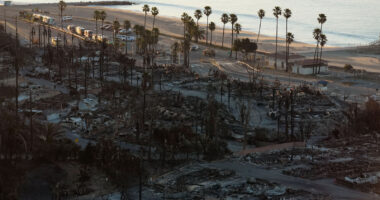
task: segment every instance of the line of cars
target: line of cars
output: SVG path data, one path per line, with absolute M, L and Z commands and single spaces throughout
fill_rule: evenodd
M 49 25 L 53 25 L 55 24 L 55 20 L 54 18 L 49 16 L 36 13 L 35 13 L 31 16 L 33 17 L 33 21 L 38 22 L 44 23 Z
M 107 37 L 103 35 L 99 34 L 98 35 L 94 34 L 92 30 L 86 29 L 84 27 L 72 25 L 68 25 L 66 29 L 72 33 L 82 36 L 90 40 L 98 41 L 102 42 L 103 41 L 107 41 Z

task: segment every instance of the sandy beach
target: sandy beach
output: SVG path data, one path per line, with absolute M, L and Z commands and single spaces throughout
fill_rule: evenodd
M 362 69 L 374 72 L 380 72 L 380 56 L 364 52 L 358 53 L 355 49 L 355 47 L 338 47 L 328 46 L 324 48 L 324 59 L 329 60 L 329 65 L 334 66 L 342 67 L 346 64 L 351 64 L 357 69 Z M 125 10 L 103 7 L 95 6 L 77 6 L 69 5 L 64 12 L 64 15 L 71 15 L 74 19 L 78 19 L 91 22 L 93 27 L 88 27 L 95 29 L 95 23 L 93 17 L 93 12 L 96 10 L 106 10 L 107 16 L 105 23 L 110 23 L 114 20 L 118 20 L 121 22 L 128 19 L 133 25 L 136 24 L 144 25 L 144 16 L 143 12 L 139 13 Z M 158 15 L 156 19 L 156 25 L 162 34 L 180 39 L 182 37 L 183 29 L 183 24 L 179 18 L 169 17 L 165 17 Z M 40 4 L 38 5 L 25 5 L 15 6 L 11 8 L 17 12 L 21 10 L 30 10 L 33 8 L 37 7 L 44 11 L 48 11 L 51 16 L 58 17 L 58 7 L 54 4 Z M 298 53 L 312 58 L 315 45 L 295 41 L 290 48 L 291 53 Z M 260 35 L 260 38 L 258 50 L 266 52 L 274 52 L 276 38 L 263 35 Z M 217 27 L 213 34 L 213 44 L 221 46 L 222 40 L 222 27 Z M 230 47 L 231 43 L 231 33 L 230 24 L 226 24 L 224 47 Z M 243 25 L 243 31 L 237 36 L 240 38 L 249 38 L 254 40 L 258 37 L 256 33 L 244 31 L 244 23 Z M 279 30 L 278 51 L 284 51 L 285 41 L 281 36 L 284 35 L 284 30 Z M 153 19 L 151 15 L 147 15 L 147 29 L 151 28 Z M 204 27 L 205 27 L 205 24 L 199 24 Z

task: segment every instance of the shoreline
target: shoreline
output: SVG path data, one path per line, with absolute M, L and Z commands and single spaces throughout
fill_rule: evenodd
M 328 46 L 324 48 L 324 58 L 329 61 L 329 64 L 333 66 L 342 67 L 346 64 L 351 64 L 357 69 L 363 69 L 374 72 L 380 72 L 380 55 L 376 55 L 369 52 L 358 51 L 358 46 L 344 47 L 331 47 Z M 72 15 L 74 19 L 76 18 L 95 23 L 95 21 L 92 17 L 95 10 L 106 10 L 107 16 L 105 23 L 111 23 L 112 21 L 118 19 L 122 25 L 124 20 L 129 20 L 133 26 L 135 24 L 144 25 L 144 16 L 143 12 L 138 12 L 122 9 L 105 7 L 103 6 L 78 6 L 68 5 L 64 13 L 66 15 Z M 156 18 L 156 25 L 160 30 L 161 35 L 170 37 L 176 40 L 181 40 L 183 36 L 183 24 L 179 18 L 163 16 L 158 15 Z M 290 52 L 303 55 L 309 58 L 313 56 L 315 45 L 297 41 L 291 44 Z M 56 4 L 43 3 L 45 4 L 22 5 L 12 6 L 16 10 L 29 10 L 33 8 L 38 7 L 44 11 L 49 11 L 51 16 L 57 17 L 59 12 Z M 260 35 L 258 51 L 265 52 L 275 52 L 275 37 Z M 216 45 L 221 47 L 222 35 L 222 31 L 219 26 L 218 28 L 213 34 L 213 45 Z M 229 48 L 231 43 L 231 29 L 226 28 L 225 34 L 224 49 Z M 253 32 L 245 31 L 239 34 L 239 38 L 247 37 L 253 40 L 256 40 L 257 34 Z M 279 37 L 278 48 L 278 52 L 285 51 L 285 45 L 284 38 Z M 147 17 L 147 29 L 152 28 L 152 18 L 149 14 Z M 200 40 L 200 44 L 204 44 L 206 40 Z M 203 28 L 206 25 L 200 22 L 200 24 Z
M 125 9 L 108 7 L 113 5 L 81 5 L 80 6 L 81 2 L 69 2 L 67 8 L 74 7 L 85 9 L 90 9 L 94 10 L 98 9 L 108 11 L 122 13 L 129 15 L 137 15 L 144 18 L 144 14 L 142 13 Z M 176 23 L 177 26 L 182 24 L 180 17 L 164 16 L 158 15 L 156 18 L 156 26 L 159 28 L 161 33 L 165 32 L 165 35 L 172 36 L 177 38 L 182 36 L 182 34 L 171 31 L 165 30 L 167 27 L 160 26 L 159 21 L 162 21 L 170 23 Z M 298 51 L 303 51 L 299 48 L 314 48 L 316 44 L 311 44 L 300 41 L 295 40 L 291 45 L 291 50 L 292 48 Z M 260 50 L 260 45 L 273 44 L 277 37 L 263 34 L 260 34 L 260 39 L 258 44 Z M 245 31 L 243 29 L 239 35 L 239 38 L 248 38 L 255 41 L 257 37 L 257 33 L 252 31 Z M 221 46 L 221 42 L 222 26 L 216 26 L 217 28 L 214 32 L 213 39 L 217 39 L 216 44 L 217 46 Z M 231 29 L 226 24 L 225 34 L 225 46 L 230 47 L 230 39 Z M 35 4 L 14 5 L 17 6 L 55 6 L 55 3 L 39 3 Z M 328 45 L 324 48 L 329 49 L 337 49 L 356 48 L 356 46 L 349 46 L 345 47 L 331 46 Z M 285 38 L 280 36 L 278 38 L 278 46 L 285 46 Z M 147 28 L 151 28 L 151 23 L 152 17 L 149 15 L 147 15 Z M 206 25 L 205 23 L 199 22 L 200 26 L 201 26 L 205 29 Z M 113 22 L 108 18 L 112 16 L 107 16 L 106 22 Z M 130 20 L 134 24 L 138 24 L 142 25 L 144 23 L 134 23 Z M 138 3 L 131 2 L 136 5 Z M 120 18 L 119 20 L 121 23 L 122 21 Z M 96 4 L 96 2 L 92 2 L 92 3 Z

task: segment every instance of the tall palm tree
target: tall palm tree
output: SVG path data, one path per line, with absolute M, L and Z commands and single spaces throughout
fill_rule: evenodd
M 202 19 L 202 11 L 198 9 L 194 12 L 194 16 L 197 21 L 196 22 L 197 29 L 199 29 L 199 21 L 201 17 Z M 195 39 L 197 43 L 198 41 L 199 37 L 196 37 Z
M 234 27 L 234 30 L 236 34 L 236 39 L 238 39 L 238 35 L 239 35 L 242 29 L 242 26 L 238 23 L 236 23 Z
M 62 0 L 60 0 L 58 4 L 58 7 L 60 12 L 60 16 L 61 28 L 63 28 L 63 23 L 62 23 L 63 21 L 62 16 L 63 18 L 62 14 L 63 16 L 63 12 L 67 6 L 67 4 Z
M 261 9 L 257 12 L 259 19 L 260 17 L 259 29 L 256 42 L 258 48 L 259 39 L 261 31 L 262 20 L 265 16 L 265 11 L 262 9 Z M 256 58 L 257 50 L 256 52 L 255 50 L 254 57 L 254 64 L 255 66 Z
M 231 34 L 232 32 L 231 44 L 230 57 L 232 57 L 232 53 L 234 40 L 234 26 L 237 21 L 238 21 L 238 17 L 234 14 L 230 14 L 229 20 L 230 20 L 232 26 L 231 31 L 232 31 Z
M 124 20 L 123 25 L 124 29 L 128 31 L 131 27 L 131 24 L 129 20 Z M 126 56 L 128 54 L 128 50 L 127 39 L 125 42 L 125 48 Z
M 102 22 L 102 28 L 104 23 L 104 22 L 107 16 L 106 12 L 103 10 L 101 11 L 100 12 L 99 18 Z M 103 37 L 103 30 L 105 29 L 102 29 L 102 39 Z
M 96 24 L 96 37 L 98 34 L 98 21 L 100 18 L 100 11 L 99 10 L 95 10 L 93 16 L 94 20 L 95 18 Z
M 291 17 L 292 13 L 290 9 L 287 8 L 285 9 L 283 14 L 286 20 L 286 38 L 288 35 L 288 19 Z M 288 70 L 288 60 L 289 54 L 287 44 L 288 46 L 288 42 L 286 42 L 286 73 Z
M 158 11 L 157 7 L 152 7 L 151 12 L 153 16 L 153 26 L 152 31 L 155 27 L 155 19 L 158 14 L 159 14 L 159 9 Z
M 212 13 L 212 10 L 210 6 L 205 6 L 204 9 L 203 13 L 206 15 L 207 19 L 206 35 L 206 44 L 208 44 L 208 31 L 209 27 L 208 29 L 209 24 L 208 21 L 209 17 Z
M 185 11 L 181 16 L 181 21 L 183 22 L 184 26 L 183 32 L 184 36 L 184 40 L 185 39 L 186 33 L 186 25 L 188 22 L 190 17 Z
M 203 14 L 202 16 L 202 11 L 198 9 L 194 12 L 194 16 L 197 21 L 196 25 L 199 26 L 199 21 L 201 17 L 202 19 Z
M 171 53 L 172 59 L 172 63 L 176 64 L 180 63 L 180 60 L 177 60 L 178 56 L 178 52 L 180 52 L 180 43 L 176 41 L 171 47 Z
M 278 6 L 276 6 L 273 10 L 273 14 L 276 18 L 276 43 L 275 58 L 275 69 L 277 69 L 277 59 L 278 43 L 278 19 L 282 12 L 281 8 Z
M 286 51 L 288 55 L 290 50 L 290 45 L 294 40 L 294 34 L 290 33 L 292 32 L 287 32 L 286 39 L 286 44 L 287 42 L 286 49 L 287 47 Z M 286 67 L 287 65 L 286 71 L 288 71 L 288 58 L 286 61 Z
M 234 30 L 236 34 L 236 40 L 238 40 L 238 36 L 240 33 L 242 29 L 241 25 L 238 23 L 236 23 L 234 27 Z M 237 59 L 237 48 L 235 51 L 235 59 Z
M 212 34 L 214 30 L 215 32 L 216 26 L 214 22 L 210 22 L 209 26 L 211 38 L 210 39 L 210 44 L 212 47 Z
M 315 63 L 318 57 L 318 52 L 320 40 L 321 30 L 319 28 L 315 28 L 313 32 L 313 37 L 317 42 L 315 51 L 314 56 L 314 61 Z M 313 74 L 316 73 L 314 67 L 313 68 Z
M 319 65 L 318 70 L 318 74 L 320 73 L 320 69 L 322 62 L 322 54 L 323 48 L 326 44 L 328 40 L 327 41 L 327 36 L 325 34 L 321 34 L 320 37 L 320 54 L 319 54 L 320 56 L 318 64 Z
M 150 10 L 149 5 L 145 4 L 143 7 L 143 11 L 145 14 L 144 25 L 144 29 L 146 29 L 146 22 L 147 14 Z
M 259 29 L 257 39 L 257 43 L 258 45 L 261 29 L 262 20 L 265 16 L 265 11 L 262 9 L 260 9 L 257 14 L 258 14 L 259 18 L 260 18 Z
M 116 19 L 113 23 L 113 41 L 115 46 L 115 39 L 116 35 L 119 31 L 120 27 L 120 24 L 118 20 Z
M 322 33 L 323 28 L 322 30 L 323 26 L 322 28 L 323 24 L 327 21 L 327 18 L 325 14 L 321 13 L 320 15 L 319 13 L 318 22 L 319 24 L 320 22 L 321 26 L 320 29 Z
M 224 43 L 225 29 L 225 25 L 229 22 L 229 18 L 228 14 L 224 13 L 223 12 L 221 19 L 221 20 L 223 24 L 223 30 L 222 43 L 222 47 L 224 47 Z
M 321 36 L 319 35 L 323 33 L 322 32 L 323 25 L 327 20 L 327 19 L 326 15 L 321 13 L 317 19 L 319 24 L 321 24 L 320 27 L 320 32 L 318 36 Z M 319 45 L 317 45 L 315 50 L 314 59 L 316 61 L 318 61 L 319 47 Z M 320 42 L 319 40 L 318 42 Z

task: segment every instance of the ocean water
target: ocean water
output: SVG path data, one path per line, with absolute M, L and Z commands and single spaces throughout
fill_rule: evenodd
M 220 18 L 223 13 L 235 13 L 239 18 L 238 23 L 242 24 L 243 30 L 258 32 L 259 20 L 257 16 L 257 10 L 262 9 L 266 10 L 266 15 L 262 23 L 262 34 L 271 36 L 275 36 L 275 31 L 276 21 L 272 11 L 275 6 L 279 6 L 283 9 L 288 8 L 292 10 L 293 16 L 289 19 L 288 28 L 295 36 L 295 40 L 308 43 L 315 43 L 312 34 L 313 29 L 319 27 L 317 19 L 319 13 L 324 13 L 327 17 L 327 21 L 322 28 L 327 37 L 329 46 L 345 46 L 364 45 L 379 39 L 380 31 L 380 0 L 295 0 L 236 0 L 234 1 L 226 0 L 131 0 L 139 5 L 127 6 L 109 6 L 111 7 L 141 12 L 143 4 L 147 4 L 158 7 L 160 12 L 159 16 L 179 17 L 184 11 L 193 16 L 195 9 L 201 9 L 207 5 L 212 7 L 213 12 L 210 17 L 210 21 L 214 21 L 218 26 L 222 26 Z M 283 16 L 279 20 L 279 37 L 285 37 L 285 20 Z M 52 0 L 29 0 L 28 3 L 41 2 L 59 2 Z M 204 17 L 200 21 L 206 24 L 206 18 Z M 26 0 L 20 0 L 21 3 Z

